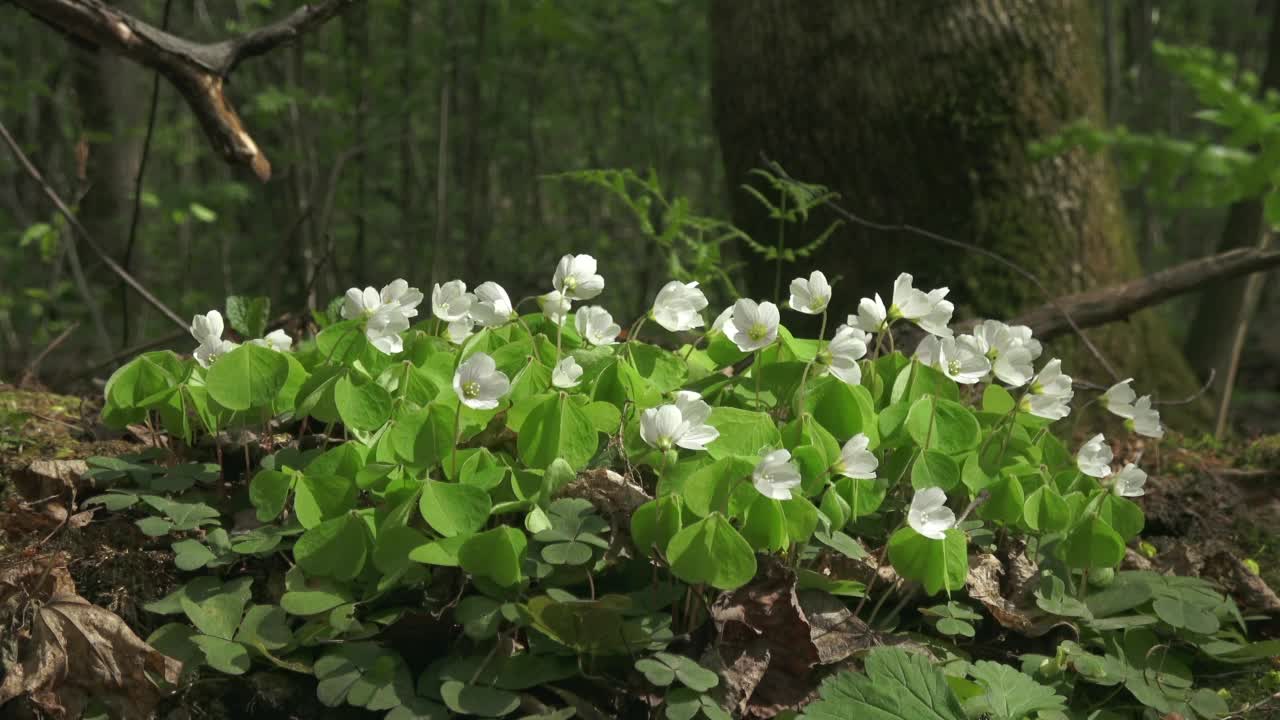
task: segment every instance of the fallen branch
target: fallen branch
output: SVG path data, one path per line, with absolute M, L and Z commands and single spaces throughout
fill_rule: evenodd
M 264 54 L 303 35 L 361 0 L 332 0 L 304 5 L 282 20 L 234 38 L 214 43 L 196 43 L 161 30 L 99 0 L 13 0 L 15 4 L 51 27 L 78 40 L 131 59 L 164 75 L 184 98 L 199 121 L 210 142 L 229 163 L 248 167 L 264 182 L 271 177 L 270 163 L 245 129 L 238 114 L 225 94 L 226 80 L 242 60 Z
M 1120 284 L 1058 298 L 1054 304 L 1041 306 L 1019 315 L 1013 322 L 1031 327 L 1037 337 L 1046 340 L 1071 331 L 1068 315 L 1079 328 L 1095 327 L 1124 319 L 1141 310 L 1217 281 L 1238 277 L 1280 266 L 1280 250 L 1267 250 L 1256 248 L 1241 248 L 1184 263 L 1146 277 Z

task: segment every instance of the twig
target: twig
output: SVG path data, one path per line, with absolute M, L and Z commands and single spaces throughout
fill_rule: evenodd
M 100 247 L 80 222 L 21 149 L 1 120 L 0 122 L 0 134 L 16 158 L 30 177 L 40 184 L 45 194 L 62 214 L 84 242 L 97 256 L 105 264 L 150 304 L 179 326 L 185 330 L 187 325 L 181 318 L 157 298 Z M 96 304 L 91 304 L 90 313 L 97 313 Z M 111 345 L 108 340 L 105 344 L 109 353 Z M 74 251 L 74 242 L 67 245 Z M 70 255 L 74 262 L 75 255 L 73 251 Z
M 105 360 L 87 368 L 75 377 L 79 378 L 91 375 L 100 370 L 111 366 L 124 359 L 130 358 L 138 354 L 164 344 L 174 341 L 188 333 L 188 328 L 185 327 L 181 330 L 176 330 L 168 334 L 142 342 L 121 350 Z
M 133 206 L 129 229 L 122 264 L 127 271 L 130 267 L 140 221 L 143 182 L 157 115 L 160 80 L 160 72 L 154 72 L 153 77 L 148 118 L 135 179 Z M 122 344 L 128 344 L 130 333 L 130 315 L 128 307 L 128 293 L 122 283 L 121 296 Z M 172 0 L 165 0 L 162 14 L 161 29 L 168 30 Z
M 78 328 L 80 324 L 77 320 L 70 325 L 44 347 L 41 351 L 28 365 L 24 372 L 22 381 L 20 385 L 36 378 L 38 371 L 40 365 L 47 356 L 70 336 L 72 332 Z
M 1174 405 L 1184 405 L 1192 403 L 1208 392 L 1215 380 L 1216 372 L 1216 368 L 1210 368 L 1209 375 L 1203 386 L 1187 397 L 1179 400 L 1157 401 L 1153 401 L 1153 405 L 1165 406 Z
M 987 501 L 990 496 L 990 491 L 986 489 L 982 489 L 973 499 L 969 504 L 956 519 L 957 526 L 963 523 L 971 513 Z
M 1035 286 L 1045 298 L 1049 307 L 1053 308 L 1076 333 L 1084 344 L 1108 373 L 1118 381 L 1121 376 L 1076 323 L 1069 312 L 1061 306 L 1048 289 L 1035 275 L 1021 266 L 999 254 L 973 244 L 957 240 L 905 223 L 893 224 L 881 223 L 867 220 L 842 207 L 832 199 L 827 199 L 824 204 L 846 220 L 863 227 L 884 232 L 904 232 L 936 242 L 976 253 L 1001 264 L 1013 271 Z M 764 158 L 765 162 L 777 173 L 784 178 L 792 179 L 779 165 Z

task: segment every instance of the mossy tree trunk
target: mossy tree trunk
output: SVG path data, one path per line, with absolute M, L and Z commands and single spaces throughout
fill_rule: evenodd
M 1100 121 L 1104 86 L 1096 9 L 1082 0 L 809 0 L 712 0 L 710 14 L 713 37 L 713 104 L 737 224 L 757 239 L 770 244 L 778 229 L 754 199 L 737 189 L 763 154 L 780 163 L 794 178 L 830 186 L 853 213 L 881 222 L 910 224 L 995 251 L 1035 272 L 1054 295 L 1066 294 L 1130 278 L 1140 271 L 1113 174 L 1106 159 L 1079 152 L 1042 160 L 1032 157 L 1028 146 L 1081 116 Z M 812 260 L 783 271 L 786 278 L 817 266 L 838 277 L 836 312 L 851 312 L 861 294 L 888 291 L 897 272 L 912 271 L 921 285 L 949 285 L 961 313 L 1003 317 L 1045 300 L 1035 287 L 989 259 L 912 236 L 844 226 Z M 1165 396 L 1192 391 L 1195 381 L 1159 319 L 1146 312 L 1127 323 L 1090 333 L 1117 367 L 1142 373 L 1139 389 L 1159 389 Z M 750 282 L 753 295 L 773 294 L 773 267 L 749 257 L 755 267 Z M 807 241 L 832 218 L 818 216 L 800 233 L 789 230 L 793 244 Z M 1080 374 L 1109 381 L 1095 362 Z M 1081 359 L 1070 347 L 1056 350 Z

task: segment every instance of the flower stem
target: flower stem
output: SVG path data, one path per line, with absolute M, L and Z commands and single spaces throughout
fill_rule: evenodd
M 460 421 L 463 404 L 459 401 L 455 415 L 452 436 L 451 465 L 456 475 L 457 469 L 456 456 L 460 430 Z
M 531 347 L 534 358 L 541 362 L 541 360 L 537 342 L 531 329 L 522 317 L 518 316 L 517 315 L 516 320 L 525 331 L 531 341 Z
M 555 363 L 559 363 L 561 357 L 562 339 L 564 322 L 567 320 L 563 319 L 557 324 L 556 343 L 556 350 Z
M 760 397 L 761 354 L 762 355 L 761 351 L 757 349 L 751 370 L 754 378 L 755 386 L 755 402 L 758 408 L 761 404 Z
M 803 412 L 803 404 L 806 391 L 807 379 L 812 367 L 818 359 L 821 353 L 824 340 L 828 314 L 825 308 L 821 314 L 820 331 L 817 340 L 817 346 L 814 358 L 807 362 L 803 371 L 801 381 L 796 394 L 796 411 L 798 415 Z
M 634 358 L 633 347 L 633 343 L 638 341 L 638 335 L 648 318 L 648 315 L 642 315 L 633 325 L 628 333 L 626 344 L 628 357 L 633 367 L 638 374 L 639 370 Z

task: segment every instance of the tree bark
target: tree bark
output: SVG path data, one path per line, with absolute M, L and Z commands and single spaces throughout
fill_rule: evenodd
M 1080 117 L 1102 120 L 1104 86 L 1097 18 L 1090 4 L 1076 0 L 865 0 L 859 1 L 711 0 L 714 120 L 721 142 L 735 222 L 759 242 L 772 245 L 778 228 L 755 199 L 736 189 L 763 154 L 780 163 L 793 178 L 828 185 L 854 213 L 880 222 L 910 224 L 993 251 L 1031 270 L 1054 295 L 1067 295 L 1128 280 L 1140 271 L 1109 161 L 1080 151 L 1046 159 L 1034 158 L 1028 146 Z M 871 292 L 886 293 L 898 271 L 912 272 L 922 287 L 948 286 L 961 314 L 1006 318 L 1046 300 L 1036 288 L 989 259 L 896 232 L 892 234 L 844 225 L 814 257 L 783 269 L 784 281 L 818 267 L 839 278 L 832 310 L 839 317 L 854 311 L 858 298 Z M 1145 371 L 1139 388 L 1184 396 L 1198 385 L 1158 317 L 1142 312 L 1125 324 L 1089 334 L 1115 366 Z M 774 264 L 754 261 L 749 284 L 753 295 L 772 295 Z M 803 230 L 787 229 L 789 246 L 807 242 L 833 218 L 819 211 Z M 1075 347 L 1054 348 L 1079 363 L 1085 358 Z M 1076 365 L 1083 375 L 1098 374 L 1096 367 Z

